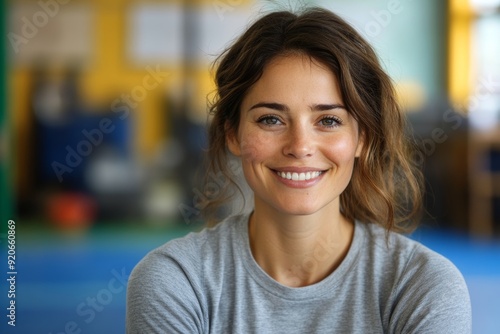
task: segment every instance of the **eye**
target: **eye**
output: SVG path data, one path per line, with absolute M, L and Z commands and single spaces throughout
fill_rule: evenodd
M 260 116 L 262 117 L 258 118 L 257 123 L 259 123 L 263 125 L 268 126 L 278 125 L 282 124 L 281 120 L 276 116 L 272 115 L 266 115 L 264 116 Z
M 325 116 L 319 121 L 320 125 L 329 128 L 331 128 L 339 126 L 342 124 L 342 120 L 340 118 L 333 116 Z

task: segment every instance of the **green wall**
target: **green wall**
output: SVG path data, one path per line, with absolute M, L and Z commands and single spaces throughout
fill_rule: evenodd
M 0 155 L 0 234 L 6 230 L 7 220 L 12 218 L 12 192 L 9 174 L 11 149 L 10 132 L 6 98 L 7 98 L 6 90 L 7 92 L 6 75 L 7 70 L 6 61 L 6 54 L 7 40 L 5 37 L 1 46 L 0 57 L 0 114 L 0 141 L 4 146 Z M 7 17 L 6 0 L 0 0 L 1 25 L 0 26 L 0 36 L 6 36 L 6 25 Z

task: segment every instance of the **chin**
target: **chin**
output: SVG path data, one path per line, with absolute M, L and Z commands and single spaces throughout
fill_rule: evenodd
M 316 213 L 322 209 L 320 206 L 311 204 L 312 205 L 304 205 L 304 203 L 302 203 L 295 205 L 295 203 L 288 203 L 288 204 L 281 206 L 280 205 L 277 209 L 282 213 L 288 215 L 303 216 L 312 215 Z
M 255 196 L 255 205 L 260 207 L 266 211 L 270 210 L 283 215 L 298 216 L 304 216 L 313 215 L 325 210 L 328 211 L 338 211 L 338 198 L 330 198 L 326 199 L 315 196 L 309 197 L 305 196 L 301 196 L 298 194 L 286 196 L 286 195 L 276 198 L 271 198 L 270 196 L 262 197 Z

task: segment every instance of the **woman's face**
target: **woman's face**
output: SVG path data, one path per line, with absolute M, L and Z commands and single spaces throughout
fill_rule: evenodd
M 359 155 L 362 146 L 357 123 L 344 106 L 336 77 L 328 68 L 306 56 L 298 55 L 276 57 L 265 68 L 262 76 L 251 88 L 242 101 L 240 123 L 237 132 L 227 137 L 228 148 L 235 155 L 241 158 L 245 178 L 255 195 L 255 205 L 265 209 L 274 210 L 283 214 L 308 215 L 326 209 L 339 210 L 339 196 L 347 186 L 351 177 L 355 158 Z

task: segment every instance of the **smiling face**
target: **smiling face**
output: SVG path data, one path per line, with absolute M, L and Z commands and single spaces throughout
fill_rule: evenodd
M 240 113 L 240 123 L 237 132 L 227 136 L 228 149 L 235 155 L 241 158 L 244 174 L 247 182 L 254 192 L 256 210 L 270 210 L 281 214 L 296 215 L 310 215 L 324 210 L 330 214 L 339 211 L 339 197 L 349 183 L 352 174 L 355 157 L 359 155 L 362 146 L 357 123 L 350 113 L 345 109 L 336 77 L 328 68 L 306 56 L 300 55 L 292 55 L 274 58 L 265 68 L 262 76 L 250 89 L 242 101 Z

